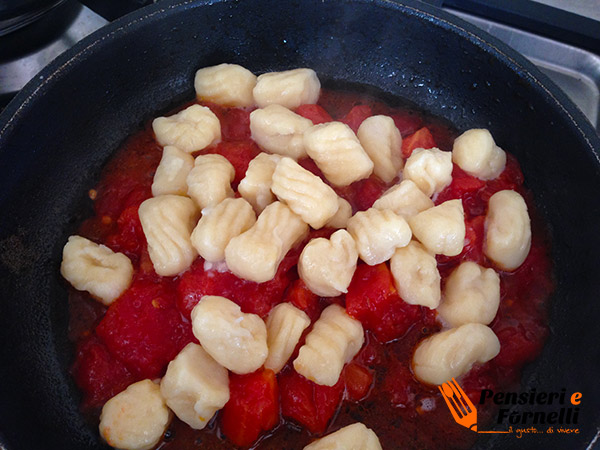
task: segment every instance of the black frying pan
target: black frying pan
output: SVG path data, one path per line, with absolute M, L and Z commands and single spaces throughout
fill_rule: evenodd
M 524 376 L 525 386 L 550 391 L 577 390 L 583 393 L 579 416 L 580 434 L 573 436 L 497 436 L 479 442 L 481 448 L 585 448 L 594 438 L 600 425 L 599 365 L 600 319 L 600 241 L 599 234 L 600 140 L 590 124 L 565 96 L 526 60 L 496 40 L 461 21 L 415 0 L 406 3 L 314 0 L 209 1 L 185 2 L 180 0 L 160 2 L 128 16 L 93 34 L 56 60 L 19 94 L 0 117 L 0 418 L 1 442 L 9 449 L 101 449 L 95 428 L 86 424 L 78 412 L 79 395 L 67 371 L 74 352 L 67 338 L 67 292 L 58 272 L 63 244 L 90 209 L 84 193 L 97 182 L 100 169 L 123 139 L 151 117 L 192 96 L 192 77 L 197 68 L 224 62 L 239 63 L 257 73 L 303 66 L 314 68 L 322 78 L 377 86 L 452 121 L 459 128 L 488 127 L 499 144 L 517 156 L 540 209 L 551 228 L 558 286 L 551 307 L 552 334 L 540 359 L 528 367 Z

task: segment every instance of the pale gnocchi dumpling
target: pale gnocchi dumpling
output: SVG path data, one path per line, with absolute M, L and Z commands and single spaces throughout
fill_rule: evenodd
M 193 231 L 191 236 L 191 240 L 199 255 L 209 262 L 216 262 L 225 260 L 225 249 L 230 240 L 247 230 L 255 223 L 256 217 L 252 206 L 242 198 L 227 198 L 217 205 L 203 210 L 203 215 Z
M 267 328 L 267 333 L 268 355 L 264 364 L 265 368 L 270 369 L 277 374 L 286 364 L 293 352 L 300 339 L 303 332 L 310 324 L 310 319 L 306 313 L 289 303 L 281 303 L 273 308 L 269 314 L 266 324 Z
M 329 239 L 323 238 L 312 239 L 304 248 L 300 256 L 298 267 L 299 276 L 313 293 L 323 297 L 334 297 L 346 292 L 356 269 L 358 256 L 354 240 L 346 230 L 338 230 L 332 234 Z
M 273 202 L 276 199 L 271 190 L 272 181 L 272 177 L 278 162 L 282 157 L 278 155 L 272 155 L 265 153 L 260 153 L 250 162 L 244 178 L 240 182 L 238 186 L 238 190 L 241 196 L 251 204 L 258 215 L 263 211 L 265 207 Z
M 220 141 L 221 137 L 221 130 L 219 120 L 215 114 L 207 107 L 195 104 L 172 116 L 166 117 L 159 117 L 153 120 L 152 126 L 158 143 L 163 146 L 172 145 L 186 152 L 191 153 L 201 150 Z
M 225 258 L 228 268 L 239 277 L 259 283 L 273 279 L 280 263 L 290 249 L 299 242 L 308 234 L 309 228 L 307 224 L 286 205 L 280 202 L 276 201 L 265 208 L 253 226 L 245 232 L 235 238 L 231 239 L 225 250 Z
M 303 137 L 303 133 L 313 125 L 312 121 L 295 113 L 281 105 L 274 104 L 261 109 L 257 109 L 250 114 L 250 127 L 252 139 L 262 148 L 269 152 L 290 157 L 296 159 L 306 156 L 306 152 Z
M 410 242 L 412 235 L 411 229 L 405 219 L 401 216 L 389 210 L 380 210 L 371 208 L 366 211 L 357 212 L 348 222 L 347 229 L 354 239 L 361 259 L 368 264 L 372 266 L 389 260 L 392 256 L 397 248 L 404 247 Z
M 218 410 L 226 404 L 230 396 L 228 371 L 215 361 L 199 344 L 189 343 L 169 364 L 165 375 L 162 379 L 160 385 L 160 391 L 168 406 L 178 418 L 194 429 L 203 429 Z
M 78 290 L 88 292 L 102 303 L 108 306 L 122 294 L 131 284 L 133 273 L 133 265 L 127 256 L 121 253 L 116 253 L 106 246 L 97 244 L 83 237 L 75 235 L 70 237 L 63 249 L 63 257 L 60 270 L 63 277 L 74 287 Z
M 500 343 L 497 337 L 488 326 L 477 323 L 469 323 L 456 328 L 434 334 L 419 343 L 413 355 L 413 371 L 416 377 L 422 382 L 434 385 L 438 385 L 467 373 L 475 363 L 484 363 L 496 357 L 500 350 Z
M 441 150 L 437 148 L 427 149 L 421 149 L 419 148 L 414 150 L 405 163 L 403 174 L 404 179 L 412 180 L 427 196 L 431 197 L 433 194 L 438 193 L 451 183 L 453 166 L 452 161 L 452 153 Z
M 485 224 L 484 254 L 489 258 L 499 267 L 504 270 L 511 271 L 516 269 L 522 264 L 529 253 L 531 245 L 531 226 L 527 206 L 522 196 L 517 192 L 510 190 L 504 190 L 496 193 L 489 198 L 488 209 Z
M 343 307 L 333 303 L 325 309 L 306 338 L 305 344 L 300 348 L 298 357 L 294 360 L 293 365 L 296 371 L 308 379 L 320 385 L 333 386 L 338 380 L 345 364 L 351 361 L 363 345 L 364 339 L 364 333 L 361 323 L 348 315 Z
M 411 241 L 407 246 L 397 249 L 391 259 L 390 266 L 398 292 L 405 302 L 414 305 L 419 305 L 434 309 L 438 307 L 441 299 L 441 278 L 437 266 L 437 262 L 434 256 L 427 251 L 421 244 L 415 241 Z
M 314 441 L 310 444 L 305 446 L 303 450 L 381 450 L 382 448 L 377 435 L 363 424 L 358 422 L 342 428 L 328 435 Z
M 500 279 L 497 273 L 491 268 L 484 268 L 473 262 L 468 261 L 461 263 L 450 275 L 446 281 L 443 296 L 443 301 L 437 309 L 439 315 L 443 321 L 451 327 L 456 327 L 468 323 L 480 323 L 486 325 L 490 324 L 498 311 L 500 299 Z
M 406 218 L 411 217 L 434 206 L 433 201 L 412 181 L 407 179 L 389 189 L 378 199 L 373 203 L 373 208 L 384 210 L 390 210 Z
M 350 203 L 346 200 L 340 197 L 337 198 L 338 204 L 338 209 L 336 213 L 326 222 L 325 226 L 333 228 L 346 228 L 348 221 L 352 216 L 352 207 Z
M 357 136 L 361 144 L 374 164 L 373 173 L 387 183 L 391 182 L 399 173 L 403 166 L 403 161 L 401 152 L 402 142 L 402 137 L 392 118 L 384 115 L 377 115 L 367 118 L 362 122 L 357 131 Z
M 432 253 L 453 256 L 459 255 L 463 250 L 466 232 L 466 228 L 464 218 L 464 211 L 461 199 L 454 200 L 449 200 L 439 205 L 424 211 L 408 219 L 409 224 L 415 237 Z
M 102 409 L 100 417 L 99 431 L 104 440 L 112 447 L 124 450 L 148 450 L 154 447 L 160 441 L 170 422 L 172 415 L 161 395 L 159 386 L 150 380 L 146 379 L 135 383 L 106 402 Z
M 152 187 L 152 194 L 155 196 L 170 194 L 181 195 L 186 195 L 187 191 L 187 176 L 194 166 L 194 159 L 192 155 L 181 150 L 174 146 L 166 146 L 163 151 L 162 157 L 154 176 Z
M 248 107 L 254 104 L 253 90 L 257 81 L 257 77 L 251 72 L 240 65 L 223 63 L 219 65 L 203 68 L 197 71 L 195 75 L 194 84 L 197 98 L 202 101 L 210 101 L 221 105 L 233 107 Z
M 195 204 L 190 198 L 174 195 L 162 195 L 144 201 L 140 206 L 138 212 L 143 231 L 147 241 L 149 255 L 157 274 L 163 276 L 174 276 L 189 268 L 192 263 L 197 256 L 197 252 L 191 242 L 191 233 L 197 221 L 199 213 Z
M 350 127 L 342 122 L 329 122 L 323 124 L 315 125 L 304 132 L 304 144 L 308 155 L 312 158 L 328 180 L 336 186 L 346 186 L 355 181 L 368 177 L 372 173 L 374 165 Z
M 305 169 L 292 159 L 284 156 L 278 163 L 273 175 L 271 189 L 278 199 L 285 202 L 293 212 L 299 215 L 303 221 L 315 229 L 323 227 L 335 214 L 339 208 L 338 197 L 335 191 L 318 177 Z
M 257 314 L 243 313 L 238 305 L 225 297 L 215 296 L 204 296 L 191 312 L 193 334 L 199 341 L 206 352 L 220 364 L 235 373 L 242 374 L 253 372 L 262 366 L 268 356 L 267 337 L 267 330 L 264 322 Z
M 259 108 L 263 108 L 269 105 L 274 104 L 285 106 L 286 108 L 293 109 L 303 104 L 315 104 L 319 98 L 321 85 L 316 73 L 312 69 L 304 68 L 295 69 L 279 72 L 271 72 L 260 75 L 257 80 L 257 83 L 253 90 L 254 99 Z
M 234 193 L 231 184 L 235 176 L 235 169 L 231 164 L 224 156 L 216 154 L 207 154 L 196 157 L 194 167 L 189 173 L 187 177 L 188 195 L 194 200 L 201 210 L 207 207 L 215 206 L 226 198 L 233 197 Z
M 462 134 L 454 141 L 452 153 L 453 162 L 466 172 L 471 175 L 483 180 L 489 180 L 498 177 L 505 167 L 506 163 L 506 154 L 501 148 L 497 146 L 490 132 L 486 129 L 470 129 Z

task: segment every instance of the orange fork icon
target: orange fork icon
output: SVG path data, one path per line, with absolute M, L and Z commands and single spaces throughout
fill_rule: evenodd
M 471 401 L 453 377 L 452 381 L 448 381 L 442 384 L 439 388 L 446 403 L 455 421 L 459 424 L 473 431 L 477 432 L 477 410 Z

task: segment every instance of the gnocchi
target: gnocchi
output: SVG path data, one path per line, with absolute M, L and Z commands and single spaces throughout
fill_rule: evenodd
M 206 208 L 200 220 L 193 231 L 191 237 L 192 244 L 198 252 L 197 253 L 207 261 L 212 262 L 224 261 L 225 257 L 225 249 L 230 240 L 247 230 L 255 223 L 256 219 L 252 206 L 242 198 L 227 198 L 214 207 Z
M 466 172 L 471 175 L 483 180 L 488 180 L 497 178 L 504 169 L 506 164 L 506 154 L 501 148 L 497 146 L 490 132 L 486 129 L 470 129 L 462 134 L 454 141 L 452 155 L 453 162 Z
M 199 341 L 206 352 L 220 364 L 235 373 L 242 374 L 253 372 L 262 366 L 266 359 L 268 354 L 266 325 L 258 315 L 247 313 L 243 313 L 238 305 L 225 297 L 215 296 L 204 296 L 191 312 L 193 334 Z
M 263 108 L 269 105 L 274 104 L 281 105 L 289 109 L 293 109 L 303 104 L 311 104 L 316 103 L 319 97 L 321 85 L 316 73 L 312 69 L 304 68 L 297 68 L 299 69 L 288 70 L 280 72 L 271 72 L 260 75 L 257 79 L 257 83 L 253 90 L 254 99 L 259 108 Z
M 221 137 L 221 131 L 219 119 L 208 107 L 197 105 L 193 105 L 170 117 L 159 117 L 153 120 L 152 126 L 158 143 L 163 146 L 175 146 L 188 153 L 196 152 L 220 141 Z
M 213 359 L 199 344 L 190 343 L 169 363 L 166 373 L 160 383 L 160 391 L 168 406 L 178 418 L 194 429 L 203 429 L 218 410 L 224 406 L 229 399 L 229 379 L 227 370 Z
M 278 163 L 273 174 L 271 189 L 278 199 L 285 202 L 293 212 L 300 216 L 302 220 L 315 229 L 323 227 L 335 214 L 339 208 L 338 197 L 335 191 L 318 177 L 305 169 L 292 159 L 284 156 Z
M 404 179 L 412 180 L 427 196 L 431 197 L 433 194 L 438 193 L 451 183 L 452 179 L 452 154 L 435 148 L 429 149 L 419 149 L 414 150 L 405 163 L 403 174 Z
M 411 229 L 404 218 L 389 210 L 380 210 L 371 208 L 366 211 L 358 212 L 348 221 L 347 229 L 354 239 L 361 259 L 369 265 L 375 265 L 389 260 L 392 256 L 396 248 L 403 247 L 410 242 L 412 235 Z
M 401 149 L 402 145 L 402 137 L 392 118 L 387 116 L 379 115 L 368 117 L 362 122 L 357 131 L 357 136 L 362 146 L 374 164 L 373 173 L 387 183 L 391 182 L 399 173 L 403 166 Z
M 372 173 L 374 165 L 350 127 L 342 122 L 330 122 L 313 126 L 304 132 L 304 144 L 307 152 L 324 174 L 328 181 L 337 186 L 347 186 L 353 182 L 367 177 Z
M 161 395 L 159 386 L 150 380 L 146 379 L 132 384 L 120 393 L 108 400 L 102 409 L 99 427 L 100 434 L 109 445 L 116 448 L 126 450 L 148 450 L 158 444 L 171 420 L 171 414 Z
M 284 204 L 280 202 L 274 202 L 265 208 L 252 227 L 240 235 L 231 239 L 225 250 L 225 258 L 228 268 L 239 277 L 259 283 L 273 279 L 280 262 L 289 250 L 306 236 L 308 232 L 308 225 Z
M 163 150 L 162 158 L 156 170 L 151 188 L 153 196 L 165 195 L 167 194 L 186 195 L 187 191 L 187 176 L 194 166 L 194 159 L 192 155 L 181 150 L 173 146 L 166 146 Z
M 449 200 L 439 205 L 424 211 L 408 219 L 409 224 L 415 237 L 432 253 L 453 256 L 459 255 L 463 250 L 466 232 L 463 206 L 461 200 L 458 199 L 454 200 Z
M 406 218 L 414 216 L 423 211 L 433 207 L 434 205 L 433 201 L 419 189 L 413 181 L 407 179 L 389 189 L 379 198 L 374 203 L 372 207 L 381 210 L 390 210 Z
M 298 267 L 299 276 L 313 293 L 323 297 L 332 297 L 346 293 L 357 265 L 358 255 L 354 240 L 346 230 L 338 230 L 331 235 L 330 239 L 320 238 L 312 239 L 304 248 L 300 256 Z
M 352 215 L 352 207 L 350 203 L 344 199 L 340 197 L 337 198 L 338 205 L 338 209 L 336 213 L 326 222 L 325 226 L 333 228 L 346 228 L 348 221 Z
M 196 157 L 194 164 L 194 168 L 190 171 L 187 177 L 188 195 L 194 200 L 201 210 L 207 207 L 215 206 L 226 198 L 233 197 L 233 192 L 231 185 L 235 175 L 235 169 L 227 159 L 221 155 L 215 154 L 208 154 Z
M 299 115 L 280 105 L 274 104 L 268 106 L 263 109 L 257 109 L 250 114 L 250 128 L 252 137 L 258 145 L 269 152 L 297 159 L 306 156 L 306 151 L 303 138 L 303 133 L 313 125 L 311 121 Z
M 321 438 L 304 447 L 304 450 L 381 450 L 382 448 L 377 435 L 363 424 L 359 422 L 344 427 L 335 432 Z
M 350 361 L 358 352 L 364 343 L 364 335 L 361 323 L 348 315 L 343 307 L 333 303 L 323 311 L 306 338 L 306 342 L 300 349 L 298 356 L 293 363 L 295 370 L 308 379 L 320 385 L 332 386 L 337 383 L 344 365 Z
M 196 95 L 199 100 L 213 102 L 224 106 L 243 107 L 249 107 L 254 105 L 254 101 L 253 90 L 256 85 L 257 77 L 251 72 L 240 65 L 223 63 L 215 66 L 203 68 L 197 71 L 195 75 L 194 84 Z
M 254 158 L 250 162 L 244 178 L 239 182 L 238 190 L 242 197 L 250 203 L 258 215 L 263 211 L 265 207 L 273 202 L 275 198 L 271 190 L 272 180 L 273 174 L 281 156 L 277 155 L 270 155 L 265 153 L 261 153 Z
M 498 311 L 500 299 L 500 279 L 497 273 L 491 268 L 484 268 L 473 262 L 467 261 L 461 264 L 451 273 L 446 282 L 443 301 L 437 309 L 439 315 L 445 323 L 452 327 L 456 327 L 468 323 L 480 323 L 486 325 L 490 324 Z
M 191 234 L 198 218 L 198 211 L 193 201 L 189 198 L 173 195 L 162 195 L 144 201 L 140 206 L 138 212 L 143 231 L 147 241 L 149 255 L 157 274 L 163 276 L 175 276 L 189 267 L 198 255 L 191 241 Z
M 268 355 L 264 364 L 265 368 L 270 369 L 275 373 L 279 373 L 289 359 L 300 339 L 303 332 L 310 324 L 310 320 L 306 313 L 289 303 L 281 303 L 273 308 L 269 314 L 266 324 L 267 330 Z
M 80 236 L 70 236 L 63 250 L 63 256 L 60 269 L 62 276 L 78 290 L 88 292 L 102 303 L 108 306 L 122 294 L 131 284 L 133 273 L 133 266 L 128 257 L 121 253 L 116 253 L 104 245 L 100 245 Z
M 485 223 L 485 230 L 484 253 L 499 267 L 504 270 L 511 271 L 516 269 L 522 264 L 529 253 L 531 245 L 531 226 L 527 206 L 522 196 L 517 192 L 510 190 L 503 190 L 496 193 L 490 197 Z
M 451 379 L 467 373 L 475 363 L 484 363 L 496 357 L 500 350 L 499 340 L 491 329 L 485 325 L 477 323 L 470 323 L 438 333 L 420 342 L 413 355 L 413 370 L 416 377 L 422 382 L 435 385 L 439 385 Z
M 394 279 L 396 288 L 404 301 L 410 304 L 426 306 L 431 309 L 437 308 L 441 300 L 441 278 L 437 266 L 437 262 L 434 256 L 424 249 L 422 245 L 415 241 L 411 241 L 407 246 L 397 249 L 391 259 L 390 266 Z

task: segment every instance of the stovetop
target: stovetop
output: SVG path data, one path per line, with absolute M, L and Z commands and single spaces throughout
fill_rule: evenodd
M 530 60 L 556 83 L 574 102 L 600 131 L 600 0 L 540 0 L 536 1 L 526 0 L 425 0 L 479 27 L 508 44 Z M 0 108 L 6 105 L 13 96 L 48 63 L 79 40 L 113 20 L 127 13 L 151 3 L 153 0 L 80 0 L 57 1 L 50 11 L 29 25 L 3 35 L 0 20 Z

